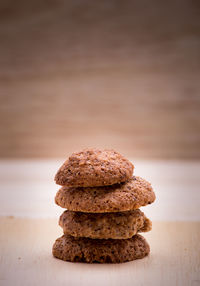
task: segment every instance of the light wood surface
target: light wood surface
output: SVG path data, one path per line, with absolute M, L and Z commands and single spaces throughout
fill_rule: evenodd
M 27 219 L 1 218 L 0 221 L 0 286 L 14 285 L 18 286 L 33 285 L 63 285 L 76 286 L 111 285 L 115 286 L 122 285 L 126 286 L 141 285 L 160 285 L 167 286 L 171 285 L 190 286 L 196 286 L 200 285 L 200 223 L 184 222 L 153 222 L 153 230 L 145 235 L 151 247 L 151 252 L 150 256 L 144 259 L 126 263 L 113 265 L 105 264 L 104 265 L 96 264 L 91 265 L 85 264 L 64 262 L 52 257 L 51 250 L 54 240 L 61 235 L 61 230 L 57 223 L 57 219 Z
M 23 0 L 17 1 L 5 0 L 0 2 L 0 135 L 0 158 L 7 158 L 52 158 L 65 156 L 66 150 L 70 152 L 89 146 L 113 148 L 135 158 L 170 158 L 195 159 L 200 158 L 200 122 L 199 118 L 200 96 L 200 83 L 199 79 L 200 67 L 200 22 L 198 1 L 158 1 L 107 1 L 77 1 Z
M 156 194 L 157 198 L 154 204 L 147 206 L 142 209 L 153 222 L 153 228 L 151 232 L 144 234 L 150 244 L 151 250 L 150 256 L 144 259 L 117 265 L 99 264 L 89 265 L 85 264 L 64 262 L 52 257 L 51 249 L 55 239 L 62 235 L 62 231 L 58 224 L 59 215 L 64 211 L 54 204 L 54 196 L 59 187 L 53 183 L 53 176 L 63 160 L 50 160 L 42 161 L 38 160 L 18 161 L 0 160 L 0 286 L 7 286 L 13 285 L 20 286 L 44 285 L 91 286 L 95 285 L 104 286 L 131 286 L 136 285 L 143 286 L 147 285 L 178 286 L 200 286 L 200 194 L 199 190 L 200 180 L 199 174 L 200 166 L 199 162 L 157 161 L 138 161 L 132 160 L 136 167 L 135 174 L 143 177 L 151 182 Z

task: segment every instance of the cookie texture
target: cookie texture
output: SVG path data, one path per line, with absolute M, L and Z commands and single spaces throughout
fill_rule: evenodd
M 133 260 L 142 258 L 149 254 L 150 248 L 146 240 L 142 236 L 138 234 L 129 239 L 116 240 L 110 239 L 106 240 L 102 239 L 78 238 L 74 238 L 73 236 L 64 235 L 56 240 L 53 246 L 52 252 L 55 257 L 61 259 L 65 261 L 78 262 L 95 263 L 119 263 Z
M 110 185 L 118 183 L 124 182 L 131 178 L 133 174 L 134 165 L 129 161 L 116 151 L 111 150 L 86 149 L 80 152 L 74 153 L 64 163 L 58 171 L 55 177 L 55 182 L 60 185 L 64 186 L 83 187 L 88 187 Z
M 128 211 L 140 208 L 142 206 L 153 203 L 155 199 L 155 195 L 152 188 L 150 183 L 143 179 L 139 177 L 133 177 L 133 178 L 124 183 L 109 186 L 88 188 L 76 188 L 62 187 L 57 193 L 55 199 L 56 204 L 62 207 L 72 211 L 87 212 L 96 213 L 113 212 Z
M 95 213 L 97 214 L 89 213 L 77 212 L 69 211 L 65 211 L 61 216 L 59 220 L 59 224 L 63 229 L 64 234 L 70 235 L 76 237 L 86 237 L 96 239 L 125 239 L 130 238 L 138 232 L 146 232 L 151 230 L 152 222 L 148 219 L 147 219 L 143 212 L 138 209 L 133 211 L 112 213 Z

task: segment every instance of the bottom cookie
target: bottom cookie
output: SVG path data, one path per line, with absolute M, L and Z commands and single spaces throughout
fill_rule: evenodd
M 111 239 L 100 239 L 80 238 L 76 238 L 68 235 L 64 235 L 56 240 L 53 246 L 52 252 L 54 257 L 61 259 L 65 261 L 77 262 L 96 263 L 120 263 L 133 260 L 142 258 L 149 254 L 150 248 L 147 242 L 143 236 L 137 234 L 131 238 L 127 239 L 117 239 L 119 240 Z

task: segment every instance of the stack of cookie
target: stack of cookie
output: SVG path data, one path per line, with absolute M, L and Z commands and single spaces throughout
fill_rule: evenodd
M 76 261 L 92 263 L 94 262 L 105 263 L 116 263 L 123 262 L 145 257 L 149 253 L 150 249 L 148 244 L 144 238 L 137 232 L 145 232 L 151 230 L 151 222 L 139 208 L 152 203 L 155 199 L 155 195 L 150 184 L 142 178 L 133 176 L 134 165 L 118 153 L 112 150 L 107 150 L 87 149 L 77 153 L 73 153 L 58 171 L 55 177 L 55 182 L 63 187 L 56 193 L 55 202 L 60 206 L 66 209 L 60 218 L 59 224 L 63 229 L 64 235 L 56 240 L 53 246 L 53 255 L 57 258 L 67 261 Z

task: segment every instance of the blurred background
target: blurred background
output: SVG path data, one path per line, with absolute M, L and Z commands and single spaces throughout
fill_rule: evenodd
M 0 0 L 0 282 L 2 286 L 15 285 L 56 285 L 77 285 L 133 285 L 135 280 L 140 285 L 200 285 L 199 257 L 200 204 L 200 7 L 199 0 L 149 0 L 120 1 L 116 0 L 17 0 Z M 124 155 L 135 164 L 134 174 L 142 177 L 152 183 L 156 196 L 155 203 L 142 208 L 146 216 L 153 221 L 153 231 L 146 235 L 151 246 L 152 255 L 144 263 L 110 268 L 90 268 L 91 266 L 64 265 L 53 259 L 51 255 L 52 244 L 58 236 L 62 235 L 62 230 L 58 225 L 58 219 L 64 210 L 54 203 L 55 194 L 60 187 L 54 183 L 54 176 L 63 161 L 73 152 L 86 147 L 112 148 Z
M 1 0 L 0 7 L 0 158 L 64 158 L 72 152 L 87 147 L 113 148 L 132 158 L 141 159 L 200 159 L 200 119 L 199 115 L 200 99 L 200 2 L 196 0 L 190 1 L 89 1 L 73 1 L 47 0 L 21 1 Z
M 115 149 L 131 160 L 135 166 L 134 173 L 150 181 L 155 190 L 157 197 L 156 203 L 145 208 L 145 213 L 154 220 L 200 220 L 199 208 L 200 196 L 199 190 L 200 178 L 200 60 L 200 1 L 189 1 L 117 1 L 44 0 L 24 1 L 0 0 L 0 188 L 1 200 L 0 215 L 38 217 L 59 217 L 62 210 L 54 204 L 54 196 L 59 187 L 53 181 L 54 175 L 65 159 L 73 152 L 86 147 L 109 148 Z

